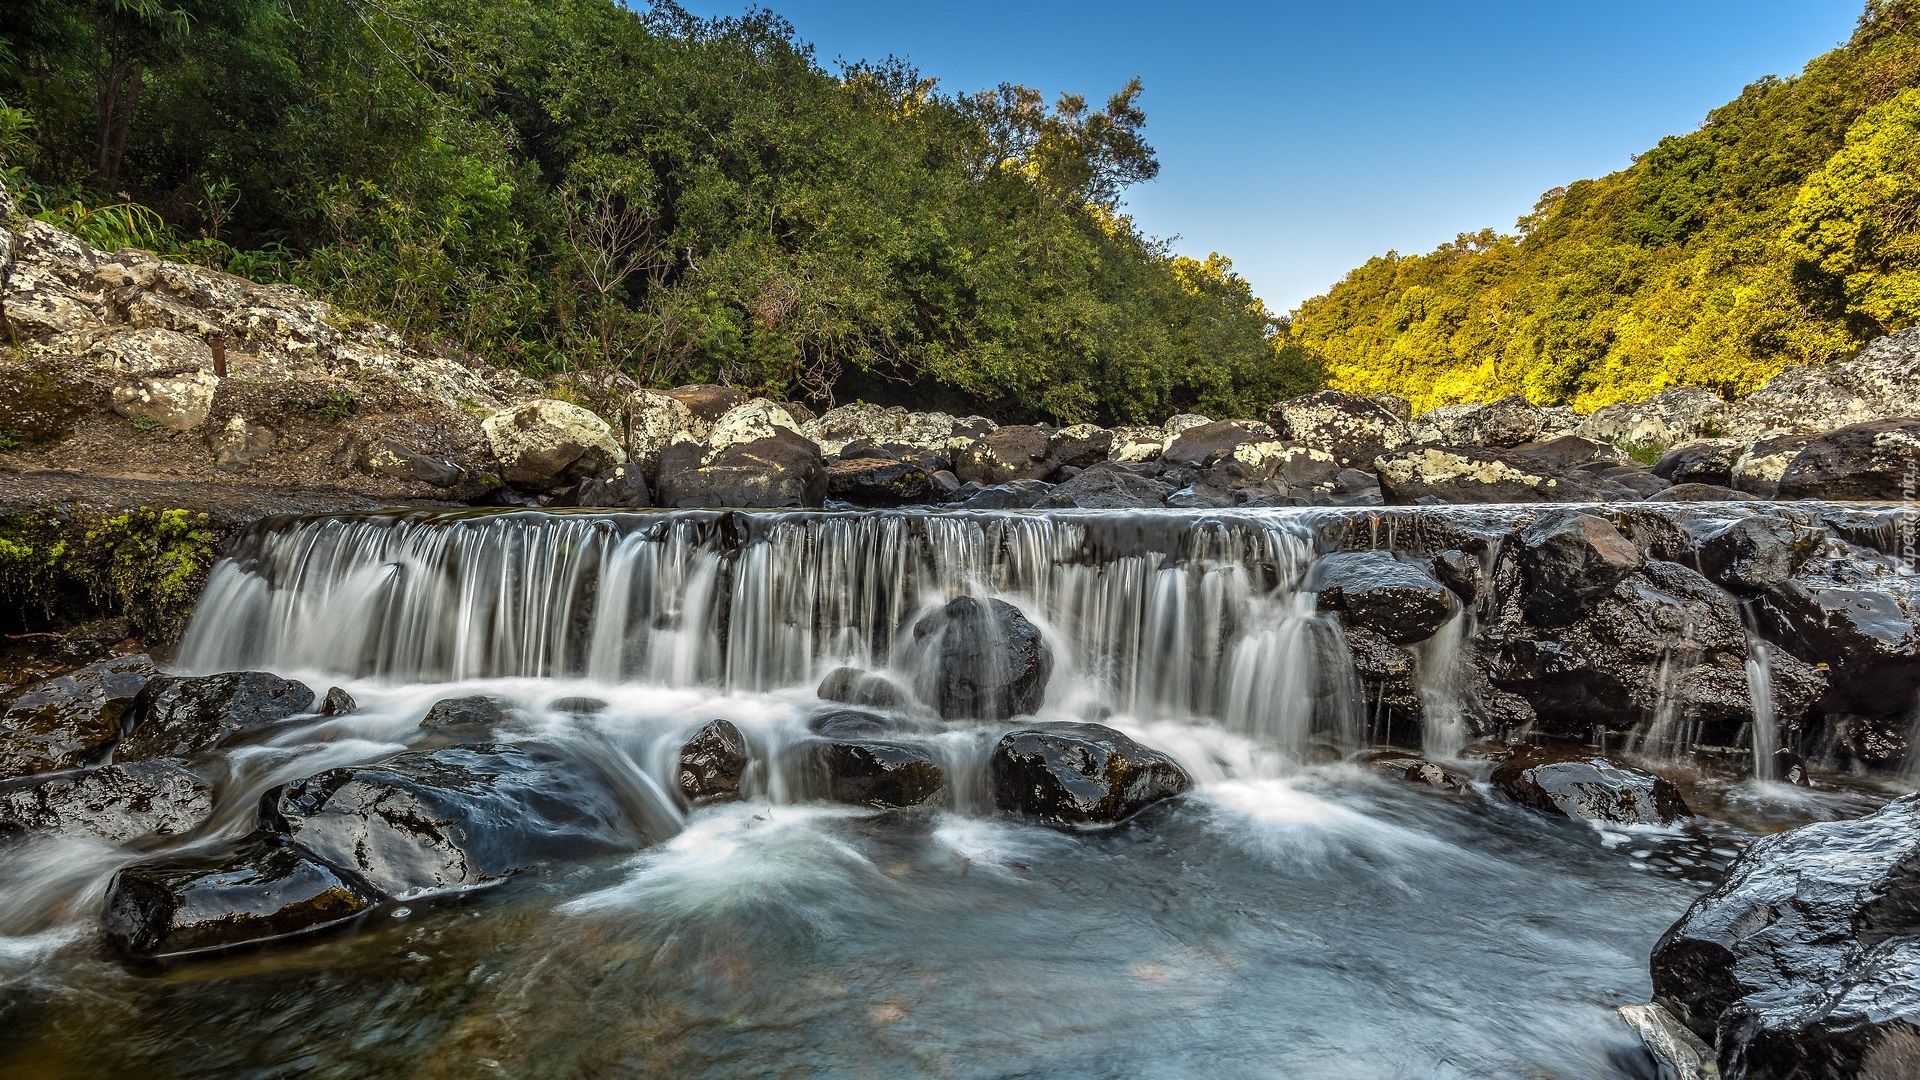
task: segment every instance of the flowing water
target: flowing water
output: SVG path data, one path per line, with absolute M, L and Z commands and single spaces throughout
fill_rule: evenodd
M 637 825 L 632 856 L 449 900 L 382 907 L 348 931 L 164 969 L 132 969 L 105 956 L 91 931 L 107 879 L 138 852 L 47 840 L 0 849 L 0 1076 L 439 1076 L 1642 1077 L 1652 1066 L 1611 1008 L 1645 999 L 1650 946 L 1742 842 L 1730 827 L 1600 831 L 1493 801 L 1461 801 L 1395 785 L 1338 759 L 1366 739 L 1343 637 L 1300 587 L 1316 555 L 1337 546 L 1406 545 L 1425 522 L 1311 512 L 1184 513 L 588 514 L 461 512 L 264 523 L 215 570 L 177 662 L 187 672 L 261 668 L 353 694 L 358 712 L 302 719 L 202 763 L 219 774 L 220 805 L 198 846 L 246 833 L 261 792 L 284 781 L 423 745 L 419 721 L 435 700 L 485 692 L 512 706 L 502 737 L 562 753 L 618 791 Z M 1006 724 L 920 725 L 955 779 L 947 801 L 915 812 L 874 812 L 816 802 L 782 757 L 821 706 L 812 689 L 832 667 L 848 663 L 914 683 L 913 621 L 957 594 L 1006 598 L 1042 627 L 1056 654 L 1042 719 L 1100 719 L 1177 758 L 1197 779 L 1196 792 L 1105 834 L 1068 835 L 991 816 L 985 806 L 984 758 Z M 668 795 L 679 745 L 716 716 L 738 725 L 757 759 L 746 802 L 686 812 Z M 1468 612 L 1421 648 L 1429 754 L 1460 751 L 1459 665 L 1472 662 Z

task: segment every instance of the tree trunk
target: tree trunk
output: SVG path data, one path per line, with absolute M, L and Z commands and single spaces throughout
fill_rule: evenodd
M 127 146 L 137 107 L 144 74 L 144 63 L 137 59 L 131 62 L 123 89 L 113 146 L 105 181 L 110 188 L 118 184 Z

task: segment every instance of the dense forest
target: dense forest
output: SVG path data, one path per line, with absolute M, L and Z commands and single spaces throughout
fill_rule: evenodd
M 0 7 L 0 170 L 29 213 L 75 230 L 106 249 L 135 245 L 266 281 L 293 282 L 428 344 L 539 374 L 623 372 L 644 385 L 719 380 L 824 404 L 858 397 L 1061 422 L 1148 420 L 1186 409 L 1241 416 L 1319 383 L 1321 372 L 1225 260 L 1177 258 L 1122 213 L 1123 190 L 1157 174 L 1137 80 L 1097 107 L 1072 94 L 1052 102 L 1020 85 L 950 95 L 898 60 L 824 68 L 775 14 L 702 21 L 665 2 L 630 10 L 610 0 L 14 0 Z
M 1548 192 L 1512 235 L 1467 234 L 1427 255 L 1376 257 L 1292 315 L 1290 340 L 1324 361 L 1335 385 L 1360 392 L 1397 391 L 1423 406 L 1522 393 L 1542 404 L 1570 403 L 1583 411 L 1681 384 L 1706 386 L 1730 397 L 1752 391 L 1787 365 L 1843 358 L 1873 337 L 1920 323 L 1920 2 L 1871 0 L 1848 44 L 1812 61 L 1798 77 L 1757 81 L 1690 134 L 1666 138 L 1622 172 Z

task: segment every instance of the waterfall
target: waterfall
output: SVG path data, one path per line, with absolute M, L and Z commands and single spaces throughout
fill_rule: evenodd
M 1777 779 L 1778 732 L 1772 688 L 1769 646 L 1753 635 L 1748 635 L 1749 653 L 1745 666 L 1753 716 L 1750 739 L 1753 758 L 1753 777 L 1759 781 L 1772 781 Z
M 1301 585 L 1321 543 L 1319 518 L 1305 512 L 1259 511 L 1212 514 L 933 512 L 856 513 L 772 512 L 569 513 L 448 511 L 273 520 L 256 527 L 217 565 L 180 649 L 180 666 L 193 672 L 253 668 L 400 684 L 526 676 L 757 692 L 810 685 L 837 665 L 889 669 L 912 686 L 910 635 L 917 617 L 961 592 L 1013 602 L 1043 629 L 1057 656 L 1048 703 L 1053 710 L 1203 720 L 1246 734 L 1298 758 L 1317 737 L 1351 746 L 1359 730 L 1352 668 L 1338 624 L 1321 615 Z

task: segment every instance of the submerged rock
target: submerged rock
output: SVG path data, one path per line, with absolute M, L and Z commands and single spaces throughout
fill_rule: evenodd
M 119 870 L 109 886 L 102 923 L 107 942 L 123 955 L 138 959 L 163 959 L 226 949 L 312 932 L 350 920 L 368 910 L 376 900 L 359 882 L 318 860 L 299 847 L 274 838 L 253 837 L 225 851 L 171 856 L 137 863 Z
M 881 715 L 854 709 L 840 709 L 819 714 L 809 719 L 808 728 L 812 732 L 830 739 L 852 739 L 887 735 L 901 730 L 901 726 Z
M 1324 610 L 1338 611 L 1346 625 L 1371 630 L 1400 645 L 1426 640 L 1459 612 L 1459 601 L 1422 565 L 1395 558 L 1389 551 L 1336 552 L 1314 562 L 1306 586 L 1318 593 L 1318 605 Z
M 130 733 L 115 751 L 116 762 L 187 756 L 217 746 L 236 736 L 268 728 L 290 717 L 308 712 L 314 704 L 315 693 L 304 684 L 268 673 L 255 671 L 199 676 L 159 676 L 151 680 L 134 700 L 125 720 Z
M 799 752 L 814 784 L 832 801 L 878 808 L 901 808 L 923 804 L 942 794 L 947 788 L 946 769 L 925 746 L 888 741 L 838 738 L 804 743 Z
M 1362 756 L 1361 763 L 1371 771 L 1413 786 L 1429 788 L 1444 794 L 1469 798 L 1479 798 L 1470 777 L 1463 773 L 1412 754 L 1395 751 L 1375 751 Z
M 741 782 L 750 763 L 746 741 L 736 726 L 726 719 L 715 719 L 703 726 L 680 750 L 676 770 L 676 786 L 687 802 L 696 806 L 741 798 Z
M 910 694 L 885 676 L 844 666 L 835 669 L 825 676 L 817 689 L 817 696 L 825 700 L 879 708 L 897 708 L 905 706 L 910 700 Z
M 1862 819 L 1814 824 L 1756 840 L 1730 868 L 1721 883 L 1694 903 L 1655 946 L 1650 964 L 1656 1001 L 1702 1038 L 1715 1044 L 1722 1075 L 1743 1080 L 1762 1078 L 1835 1077 L 1890 1080 L 1920 1075 L 1920 796 L 1909 795 Z
M 632 848 L 621 803 L 582 763 L 523 746 L 483 744 L 404 753 L 375 765 L 334 769 L 269 790 L 260 802 L 262 827 L 291 839 L 326 862 L 354 874 L 388 897 L 407 898 L 485 887 L 530 870 Z
M 1096 724 L 1053 723 L 1012 731 L 1000 739 L 988 761 L 988 776 L 993 802 L 997 810 L 1058 828 L 1076 830 L 1099 828 L 1121 822 L 1155 803 L 1182 794 L 1192 787 L 1191 777 L 1171 757 L 1141 745 L 1116 730 Z
M 173 836 L 193 831 L 212 817 L 213 786 L 178 762 L 164 760 L 111 765 L 84 771 L 54 774 L 0 786 L 0 839 L 42 833 L 91 836 L 112 843 L 125 843 L 151 836 Z
M 74 768 L 102 759 L 122 734 L 124 716 L 155 672 L 151 659 L 143 654 L 106 660 L 33 685 L 16 697 L 0 717 L 0 780 Z
M 1598 756 L 1555 759 L 1529 747 L 1498 766 L 1490 778 L 1493 786 L 1515 802 L 1546 814 L 1580 820 L 1632 825 L 1670 825 L 1692 815 L 1675 785 L 1665 779 Z
M 916 695 L 944 718 L 996 720 L 1036 712 L 1044 698 L 1052 667 L 1052 653 L 1040 632 L 1017 607 L 1000 600 L 961 596 L 920 618 L 913 627 L 913 646 L 919 664 L 914 687 Z

